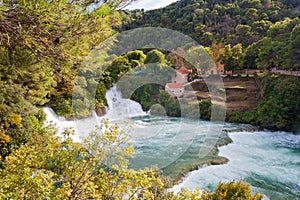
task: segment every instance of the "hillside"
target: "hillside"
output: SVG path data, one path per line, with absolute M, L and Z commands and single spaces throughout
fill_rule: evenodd
M 215 0 L 211 1 L 205 0 L 181 0 L 170 5 L 164 8 L 149 11 L 137 10 L 130 12 L 124 10 L 122 30 L 126 30 L 138 27 L 163 27 L 179 31 L 188 35 L 197 41 L 202 45 L 209 46 L 213 40 L 221 41 L 234 45 L 241 42 L 243 46 L 247 46 L 262 39 L 266 35 L 268 30 L 271 25 L 288 17 L 292 19 L 300 16 L 300 14 L 297 10 L 300 2 L 295 0 Z

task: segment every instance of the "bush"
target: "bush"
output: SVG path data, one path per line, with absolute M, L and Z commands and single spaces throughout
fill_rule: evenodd
M 251 193 L 251 189 L 249 184 L 246 184 L 241 181 L 236 182 L 232 181 L 231 182 L 225 183 L 219 183 L 219 184 L 216 188 L 215 192 L 210 195 L 208 195 L 210 200 L 258 200 L 262 199 L 263 196 L 257 193 L 253 194 Z

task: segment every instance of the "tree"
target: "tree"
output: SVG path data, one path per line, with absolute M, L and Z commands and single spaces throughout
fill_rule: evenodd
M 165 55 L 163 53 L 156 49 L 154 50 L 153 50 L 147 53 L 147 56 L 145 60 L 145 64 L 153 63 L 157 63 L 161 64 L 164 63 L 165 59 L 164 61 Z
M 219 183 L 219 184 L 216 188 L 215 192 L 212 195 L 211 194 L 209 199 L 229 200 L 241 199 L 250 200 L 258 200 L 262 199 L 263 196 L 257 193 L 254 194 L 254 196 L 251 192 L 251 189 L 249 184 L 245 184 L 241 181 L 235 182 L 231 181 L 233 182 L 223 183 Z
M 221 54 L 223 49 L 223 45 L 220 43 L 215 42 L 217 41 L 213 41 L 210 48 L 209 48 L 208 52 L 212 59 L 215 63 L 217 67 L 218 71 L 223 72 L 224 72 L 224 66 L 220 63 L 219 58 Z
M 264 87 L 265 97 L 258 107 L 256 116 L 259 123 L 262 127 L 274 130 L 283 130 L 292 131 L 294 125 L 298 125 L 300 117 L 299 115 L 300 101 L 299 93 L 300 95 L 300 85 L 299 81 L 295 78 L 287 78 L 283 76 L 273 76 L 269 75 L 264 78 Z
M 66 131 L 63 138 L 59 138 L 51 128 L 42 129 L 38 134 L 34 136 L 34 140 L 25 144 L 9 156 L 6 157 L 3 169 L 0 169 L 0 199 L 86 199 L 90 198 L 97 199 L 121 199 L 125 197 L 132 200 L 135 196 L 139 196 L 148 199 L 154 198 L 154 191 L 161 190 L 163 184 L 154 171 L 148 169 L 135 171 L 127 168 L 128 162 L 127 158 L 131 157 L 133 150 L 128 142 L 128 136 L 120 131 L 117 126 L 110 125 L 105 120 L 97 131 L 93 132 L 81 143 L 77 143 L 72 140 L 70 131 Z
M 215 67 L 214 63 L 213 63 L 211 58 L 208 53 L 207 49 L 206 49 L 202 46 L 198 46 L 200 47 L 193 47 L 188 50 L 186 54 L 187 59 L 192 63 L 196 65 L 197 66 L 192 66 L 193 68 L 200 69 L 202 73 L 206 73 L 209 70 L 213 70 Z
M 240 69 L 243 67 L 244 61 L 244 56 L 243 49 L 241 44 L 234 45 L 236 46 L 231 47 L 231 45 L 226 45 L 223 50 L 222 53 L 219 58 L 220 62 L 223 64 L 226 71 L 231 70 L 233 74 L 235 70 Z
M 76 0 L 71 2 L 62 0 L 52 1 L 37 1 L 25 0 L 19 1 L 6 0 L 1 2 L 0 7 L 0 79 L 1 90 L 0 123 L 3 146 L 1 146 L 1 155 L 4 157 L 14 149 L 28 140 L 35 132 L 34 128 L 43 125 L 43 118 L 39 110 L 36 106 L 43 106 L 51 100 L 50 104 L 62 114 L 70 116 L 73 85 L 73 81 L 81 62 L 89 52 L 93 46 L 97 45 L 113 33 L 111 26 L 119 21 L 117 12 L 114 11 L 119 7 L 132 1 L 129 0 L 115 1 L 111 0 L 100 3 L 91 10 L 93 2 L 89 0 Z M 21 124 L 12 124 L 6 116 L 20 116 Z
M 290 42 L 288 48 L 288 53 L 287 58 L 288 56 L 287 66 L 283 67 L 288 69 L 289 68 L 300 69 L 300 26 L 298 23 L 293 29 L 293 30 L 290 35 Z
M 131 51 L 126 54 L 126 56 L 128 59 L 128 60 L 132 66 L 132 68 L 136 67 L 144 63 L 144 62 L 146 58 L 146 56 L 143 51 L 139 50 L 134 50 L 136 51 Z
M 186 51 L 182 48 L 178 48 L 175 50 L 173 50 L 169 53 L 168 58 L 170 62 L 174 67 L 178 69 L 179 68 L 186 66 L 187 64 L 184 58 L 185 54 L 186 56 Z
M 200 42 L 201 45 L 206 46 L 210 45 L 212 43 L 213 39 L 213 37 L 214 37 L 212 33 L 208 32 L 204 32 L 201 37 Z
M 236 43 L 234 44 L 240 43 L 244 46 L 247 46 L 253 43 L 252 38 L 251 26 L 247 25 L 244 25 L 240 24 L 238 25 L 237 25 L 235 29 L 236 35 L 233 36 L 233 40 L 236 40 Z
M 286 53 L 285 48 L 286 50 L 285 44 L 281 42 L 279 42 L 268 37 L 266 37 L 259 41 L 260 45 L 260 48 L 258 52 L 258 56 L 256 60 L 256 65 L 261 69 L 265 69 L 265 70 L 270 68 L 277 67 L 281 66 L 280 63 L 285 60 L 283 58 Z
M 244 62 L 245 68 L 250 69 L 257 69 L 257 67 L 256 62 L 255 62 L 258 57 L 259 50 L 260 44 L 259 42 L 255 43 L 254 43 L 247 47 L 245 51 L 245 57 Z

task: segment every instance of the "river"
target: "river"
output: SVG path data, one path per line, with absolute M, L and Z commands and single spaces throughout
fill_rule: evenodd
M 132 127 L 132 137 L 131 141 L 136 150 L 135 158 L 130 161 L 130 166 L 134 168 L 140 168 L 154 166 L 161 168 L 167 174 L 175 177 L 179 174 L 186 173 L 182 181 L 171 189 L 176 192 L 184 187 L 190 189 L 200 188 L 212 191 L 220 181 L 225 182 L 233 180 L 242 180 L 250 184 L 253 190 L 264 194 L 266 199 L 300 199 L 300 135 L 296 135 L 284 132 L 271 132 L 267 131 L 253 132 L 242 132 L 236 130 L 243 129 L 248 125 L 242 125 L 176 118 L 172 118 L 164 116 L 160 117 L 154 117 L 148 116 L 141 109 L 140 105 L 127 99 L 122 99 L 115 88 L 107 93 L 107 95 L 110 107 L 107 114 L 113 123 Z M 49 108 L 45 108 L 45 112 L 47 116 L 47 122 L 54 121 L 60 132 L 65 128 L 73 127 L 77 132 L 73 139 L 80 141 L 80 137 L 85 136 L 79 133 L 81 130 L 88 131 L 102 119 L 93 115 L 89 119 L 70 121 L 57 117 L 53 111 Z M 224 128 L 231 131 L 228 138 L 226 133 L 222 131 Z M 229 136 L 233 141 L 226 146 Z M 218 157 L 216 146 L 220 146 Z M 123 110 L 122 113 L 116 111 L 120 111 L 120 105 Z M 213 163 L 218 165 L 207 165 L 205 164 Z M 119 119 L 127 117 L 126 121 Z M 132 117 L 140 115 L 143 117 Z M 201 165 L 201 168 L 194 167 Z M 185 173 L 193 169 L 193 171 Z

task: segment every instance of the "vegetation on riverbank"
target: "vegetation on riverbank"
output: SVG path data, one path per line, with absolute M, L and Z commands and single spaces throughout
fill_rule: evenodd
M 292 132 L 299 132 L 300 118 L 300 98 L 300 82 L 297 77 L 281 75 L 269 73 L 265 73 L 254 77 L 247 77 L 243 78 L 237 77 L 228 79 L 224 78 L 225 89 L 226 93 L 226 102 L 227 112 L 226 121 L 236 123 L 241 123 L 254 125 L 263 129 L 276 130 L 282 130 Z M 218 106 L 221 111 L 223 105 L 219 105 L 218 100 L 212 103 L 209 92 L 206 87 L 197 87 L 196 94 L 199 100 L 199 106 L 197 106 L 191 111 L 200 112 L 197 114 L 192 112 L 185 116 L 189 118 L 200 117 L 201 119 L 210 120 L 211 118 L 211 110 L 212 106 Z M 163 115 L 167 114 L 168 116 L 181 117 L 181 108 L 178 100 L 170 97 L 167 93 L 161 93 L 165 96 L 160 95 L 160 99 L 159 103 L 163 106 L 167 113 L 162 112 Z M 154 107 L 150 113 L 156 114 L 160 114 L 161 107 Z
M 259 126 L 262 128 L 273 130 L 299 131 L 300 119 L 300 81 L 295 77 L 289 77 L 281 75 L 271 74 L 266 74 L 261 77 L 258 84 L 261 84 L 261 92 L 262 96 L 260 102 L 256 108 L 245 112 L 241 112 L 231 113 L 227 119 L 232 122 L 242 123 L 246 123 Z

